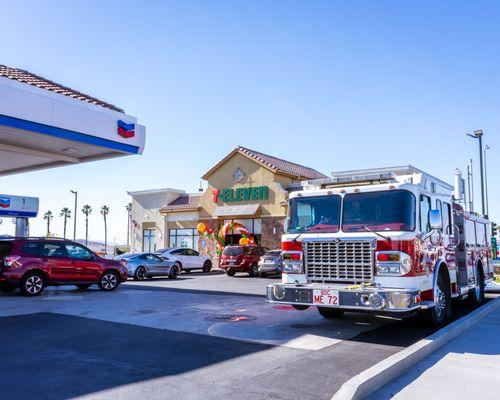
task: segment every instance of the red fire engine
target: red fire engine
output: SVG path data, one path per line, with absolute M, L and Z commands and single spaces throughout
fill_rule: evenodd
M 283 282 L 267 286 L 267 301 L 271 303 L 288 304 L 301 311 L 315 305 L 323 318 L 340 318 L 345 311 L 383 313 L 401 316 L 413 315 L 416 311 L 436 326 L 443 325 L 451 314 L 452 299 L 461 298 L 477 305 L 483 303 L 485 284 L 493 278 L 493 268 L 490 258 L 490 222 L 486 219 L 465 211 L 458 201 L 462 196 L 452 186 L 412 166 L 395 167 L 334 173 L 330 178 L 303 182 L 302 190 L 290 193 L 285 233 L 282 238 Z

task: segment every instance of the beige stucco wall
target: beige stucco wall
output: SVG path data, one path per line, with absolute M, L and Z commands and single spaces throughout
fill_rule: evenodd
M 182 192 L 178 191 L 167 191 L 155 193 L 132 195 L 132 209 L 131 243 L 132 251 L 137 252 L 142 252 L 143 233 L 143 229 L 155 229 L 155 242 L 156 248 L 163 248 L 167 246 L 168 240 L 166 233 L 166 223 L 165 219 L 158 210 L 179 197 Z
M 207 178 L 208 184 L 208 188 L 200 200 L 201 207 L 200 214 L 200 218 L 212 218 L 216 207 L 223 205 L 255 204 L 258 203 L 261 205 L 257 214 L 263 217 L 276 216 L 284 217 L 286 212 L 284 207 L 280 205 L 280 202 L 287 198 L 288 194 L 284 189 L 292 183 L 297 183 L 292 178 L 274 173 L 257 162 L 241 154 L 236 153 L 209 176 Z M 269 186 L 269 198 L 266 200 L 243 201 L 231 203 L 223 203 L 221 198 L 216 205 L 213 201 L 212 189 L 218 189 L 220 190 L 228 188 L 234 189 L 252 186 L 250 187 Z M 246 174 L 241 182 L 236 182 L 233 176 L 235 172 L 239 167 Z

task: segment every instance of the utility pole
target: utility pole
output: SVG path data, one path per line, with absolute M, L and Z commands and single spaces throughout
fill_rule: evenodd
M 481 130 L 477 130 L 472 134 L 466 134 L 469 136 L 473 138 L 478 139 L 479 143 L 480 169 L 481 191 L 482 214 L 483 216 L 487 216 L 485 202 L 484 174 L 483 153 L 482 139 L 483 135 L 483 131 Z
M 78 192 L 76 191 L 70 190 L 71 193 L 74 194 L 74 230 L 73 239 L 75 242 L 76 238 L 76 231 L 77 213 L 77 202 Z
M 489 216 L 489 211 L 488 192 L 487 171 L 486 152 L 486 151 L 490 149 L 491 148 L 487 145 L 485 145 L 484 150 L 484 182 L 485 186 L 486 204 L 486 216 Z

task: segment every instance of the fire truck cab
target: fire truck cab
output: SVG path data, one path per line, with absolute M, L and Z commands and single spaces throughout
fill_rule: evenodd
M 453 199 L 454 187 L 412 166 L 384 168 L 333 173 L 331 178 L 302 182 L 302 190 L 290 193 L 282 245 L 283 270 L 282 283 L 267 285 L 267 301 L 271 303 L 290 304 L 300 311 L 314 305 L 324 318 L 339 318 L 347 311 L 408 316 L 417 312 L 434 325 L 439 326 L 445 323 L 451 312 L 453 298 L 466 299 L 476 306 L 484 302 L 484 285 L 493 278 L 490 248 L 490 224 L 488 220 L 467 212 Z

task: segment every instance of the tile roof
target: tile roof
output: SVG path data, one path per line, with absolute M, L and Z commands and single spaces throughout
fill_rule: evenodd
M 86 94 L 82 93 L 39 76 L 27 71 L 2 65 L 0 63 L 0 77 L 4 77 L 33 86 L 53 92 L 95 105 L 110 109 L 119 112 L 124 113 L 124 110 L 113 105 Z
M 196 210 L 200 208 L 200 199 L 203 194 L 184 194 L 168 204 L 168 205 L 160 209 L 161 214 L 162 213 L 174 211 L 187 211 Z
M 206 173 L 203 177 L 205 179 L 216 169 L 236 153 L 242 154 L 250 158 L 255 160 L 261 164 L 274 172 L 280 173 L 302 179 L 318 179 L 327 178 L 327 176 L 311 168 L 278 158 L 240 146 L 239 146 L 229 154 L 222 160 Z

